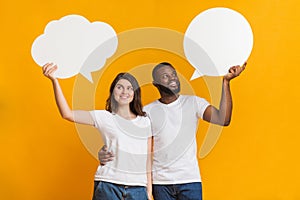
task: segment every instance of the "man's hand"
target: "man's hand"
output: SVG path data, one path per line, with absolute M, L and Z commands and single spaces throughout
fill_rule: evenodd
M 240 75 L 245 68 L 247 64 L 247 63 L 246 61 L 243 65 L 243 66 L 240 67 L 239 65 L 231 67 L 229 70 L 229 72 L 224 76 L 224 80 L 229 81 L 234 78 Z
M 112 161 L 114 159 L 114 155 L 113 152 L 111 152 L 107 151 L 107 146 L 105 145 L 99 150 L 98 154 L 98 158 L 100 162 L 101 165 L 103 166 L 108 162 Z

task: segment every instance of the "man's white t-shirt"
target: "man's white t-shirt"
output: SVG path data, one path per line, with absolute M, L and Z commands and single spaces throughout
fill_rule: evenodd
M 94 121 L 94 126 L 101 132 L 105 145 L 107 145 L 108 151 L 112 151 L 115 155 L 115 159 L 104 166 L 99 165 L 95 177 L 95 181 L 105 181 L 118 184 L 141 186 L 146 186 L 147 182 L 146 168 L 147 158 L 148 138 L 151 137 L 151 125 L 148 117 L 138 116 L 132 120 L 127 120 L 116 114 L 111 113 L 105 110 L 96 110 L 90 112 Z
M 196 182 L 201 182 L 201 178 L 197 158 L 197 152 L 196 135 L 198 123 L 198 119 L 203 117 L 203 113 L 210 104 L 204 99 L 196 96 L 180 95 L 177 100 L 169 104 L 164 104 L 157 100 L 144 107 L 144 108 L 151 120 L 152 132 L 154 140 L 153 147 L 154 154 L 153 158 L 152 173 L 153 184 L 178 184 Z

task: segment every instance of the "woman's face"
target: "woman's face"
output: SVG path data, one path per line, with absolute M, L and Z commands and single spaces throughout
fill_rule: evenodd
M 120 79 L 116 84 L 113 91 L 114 98 L 118 104 L 119 105 L 124 105 L 129 104 L 133 100 L 134 94 L 134 90 L 131 84 L 128 80 L 124 79 Z

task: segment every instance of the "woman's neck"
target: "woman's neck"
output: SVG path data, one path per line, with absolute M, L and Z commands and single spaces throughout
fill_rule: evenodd
M 129 106 L 119 106 L 116 112 L 115 113 L 124 118 L 130 120 L 136 118 L 136 115 L 130 110 Z

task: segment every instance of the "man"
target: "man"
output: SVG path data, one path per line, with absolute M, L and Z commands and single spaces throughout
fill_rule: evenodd
M 230 81 L 234 78 L 240 75 L 245 68 L 246 62 L 242 67 L 238 66 L 234 66 L 230 68 L 228 73 L 223 78 L 222 92 L 219 109 L 211 105 L 204 99 L 196 96 L 180 95 L 180 83 L 175 69 L 170 63 L 164 62 L 154 67 L 152 73 L 153 81 L 153 85 L 159 90 L 161 98 L 149 104 L 144 108 L 151 120 L 153 139 L 153 161 L 152 168 L 153 190 L 153 196 L 155 200 L 202 200 L 202 191 L 201 178 L 198 165 L 197 156 L 196 136 L 198 121 L 199 117 L 208 122 L 224 126 L 228 126 L 231 120 L 232 106 L 232 100 L 230 88 Z M 113 159 L 113 154 L 105 151 L 104 147 L 99 153 L 99 159 L 103 165 Z

